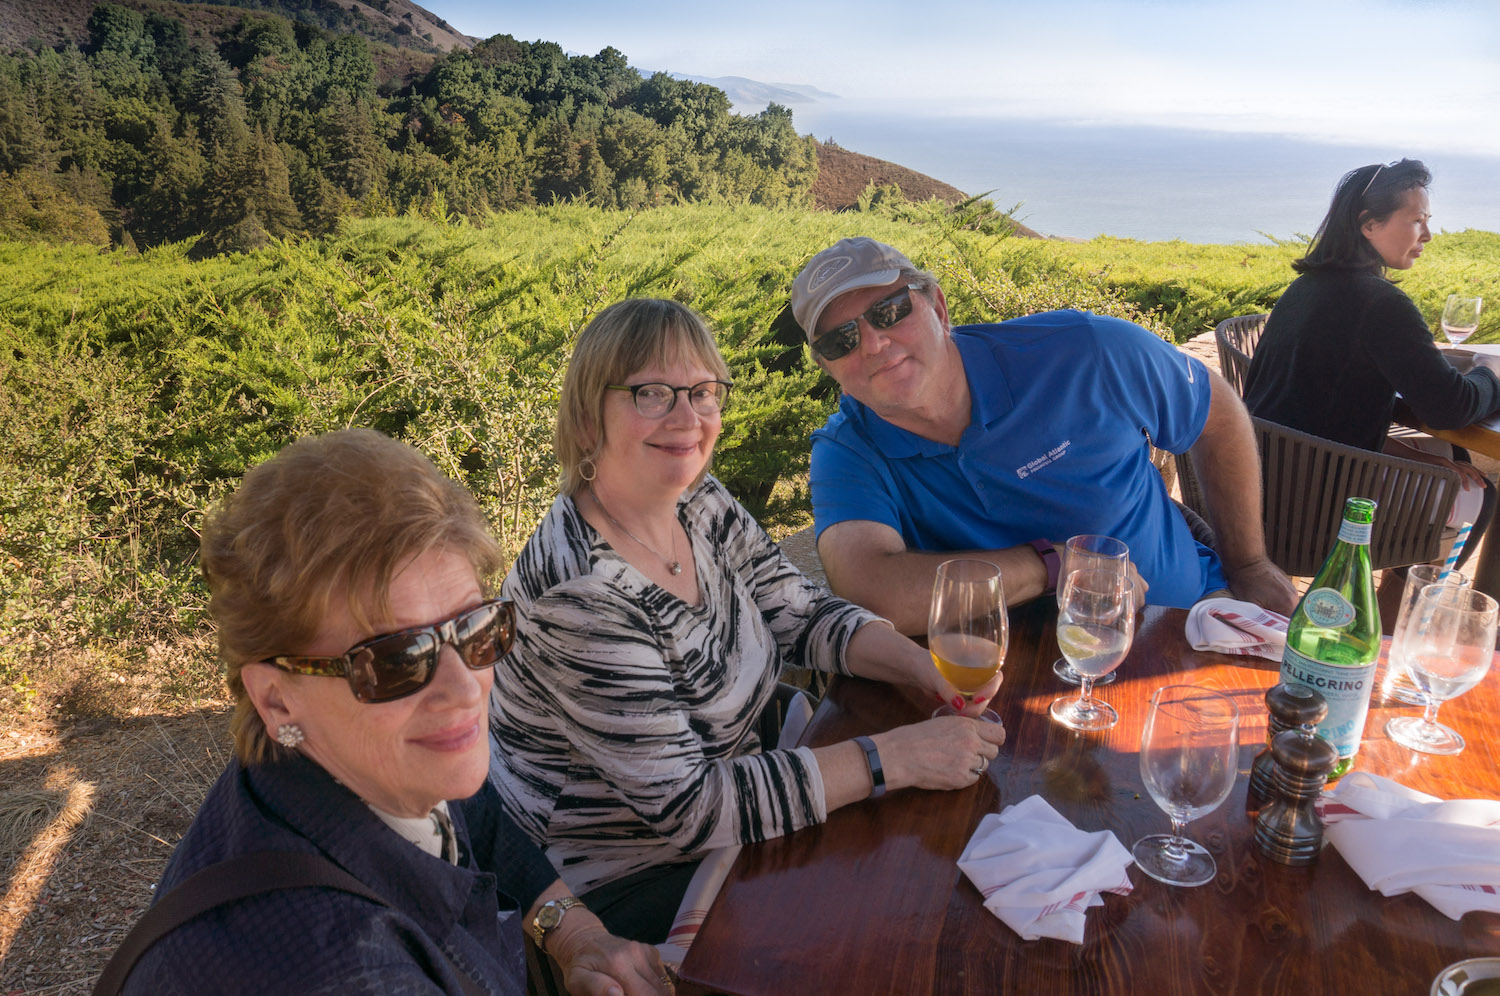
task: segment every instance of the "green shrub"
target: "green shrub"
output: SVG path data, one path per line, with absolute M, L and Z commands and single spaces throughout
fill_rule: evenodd
M 512 556 L 553 499 L 556 473 L 550 441 L 560 379 L 576 334 L 601 307 L 628 296 L 662 296 L 697 308 L 715 329 L 736 383 L 714 471 L 769 528 L 788 529 L 807 522 L 808 435 L 831 412 L 838 396 L 783 315 L 793 277 L 811 255 L 845 236 L 866 234 L 897 246 L 940 278 L 955 323 L 1001 319 L 1057 307 L 1079 307 L 1135 320 L 1164 336 L 1183 338 L 1234 314 L 1267 309 L 1287 281 L 1298 246 L 1200 246 L 1101 239 L 1079 244 L 1009 238 L 989 232 L 980 215 L 872 197 L 871 211 L 843 214 L 722 204 L 691 204 L 631 212 L 568 204 L 455 220 L 444 211 L 347 221 L 334 236 L 194 263 L 185 242 L 133 253 L 0 242 L 0 273 L 10 291 L 0 308 L 0 546 L 0 706 L 19 709 L 39 700 L 77 712 L 122 710 L 222 694 L 196 561 L 196 529 L 204 509 L 252 467 L 298 436 L 350 425 L 373 426 L 415 444 L 475 493 Z M 1468 232 L 1439 236 L 1401 284 L 1435 322 L 1445 294 L 1460 288 L 1500 300 L 1500 235 Z M 1492 309 L 1480 337 L 1498 332 Z

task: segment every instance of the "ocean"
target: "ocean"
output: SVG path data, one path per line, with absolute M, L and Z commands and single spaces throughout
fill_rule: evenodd
M 1176 239 L 1207 243 L 1261 242 L 1315 232 L 1342 174 L 1357 166 L 1409 156 L 1423 160 L 1434 176 L 1430 192 L 1433 231 L 1500 230 L 1500 159 L 1410 148 L 1365 148 L 1317 143 L 1300 138 L 1160 128 L 1074 125 L 1021 120 L 926 116 L 828 101 L 794 104 L 794 125 L 804 134 L 917 170 L 974 195 L 985 192 L 1002 210 L 1021 203 L 1015 218 L 1044 234 L 1085 239 L 1101 234 L 1151 241 Z

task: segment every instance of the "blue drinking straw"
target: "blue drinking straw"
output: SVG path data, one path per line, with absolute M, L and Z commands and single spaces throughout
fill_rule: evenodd
M 1459 529 L 1443 567 L 1438 577 L 1438 582 L 1445 582 L 1448 577 L 1455 569 L 1459 556 L 1471 530 L 1471 523 L 1465 522 L 1460 525 Z

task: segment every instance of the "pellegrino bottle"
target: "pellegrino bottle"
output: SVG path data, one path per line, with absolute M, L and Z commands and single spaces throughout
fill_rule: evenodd
M 1314 687 L 1328 703 L 1327 717 L 1317 726 L 1318 733 L 1336 746 L 1340 758 L 1329 779 L 1337 778 L 1351 768 L 1364 728 L 1381 640 L 1381 625 L 1370 566 L 1369 543 L 1376 503 L 1363 497 L 1347 499 L 1337 542 L 1290 619 L 1280 675 L 1282 681 Z

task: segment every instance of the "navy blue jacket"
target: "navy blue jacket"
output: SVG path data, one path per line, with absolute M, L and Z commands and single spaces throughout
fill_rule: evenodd
M 475 797 L 450 808 L 461 851 L 458 866 L 430 856 L 396 834 L 358 798 L 315 763 L 301 758 L 247 768 L 233 761 L 215 784 L 170 861 L 156 892 L 159 897 L 207 865 L 256 851 L 319 852 L 393 905 L 385 908 L 350 893 L 323 888 L 280 890 L 219 907 L 165 936 L 140 959 L 124 990 L 130 994 L 275 993 L 462 993 L 461 985 L 437 947 L 491 993 L 520 995 L 526 990 L 521 915 L 557 877 L 554 868 L 502 811 L 500 800 L 488 783 Z

